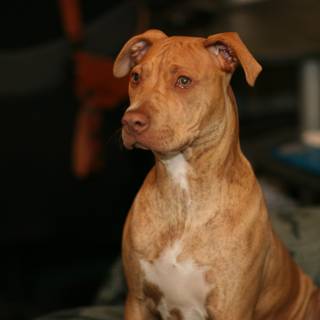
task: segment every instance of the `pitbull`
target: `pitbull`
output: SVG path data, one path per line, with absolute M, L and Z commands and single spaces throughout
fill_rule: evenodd
M 152 319 L 179 320 L 320 320 L 320 296 L 319 291 L 308 276 L 294 263 L 287 251 L 272 229 L 263 196 L 251 166 L 241 151 L 239 141 L 239 129 L 236 103 L 230 84 L 231 77 L 238 64 L 242 65 L 248 85 L 253 86 L 262 68 L 250 53 L 236 33 L 219 33 L 206 38 L 177 36 L 169 37 L 159 30 L 151 30 L 132 38 L 124 45 L 114 64 L 114 75 L 119 78 L 130 74 L 129 89 L 130 104 L 122 119 L 122 138 L 126 148 L 140 148 L 153 151 L 156 163 L 147 176 L 135 199 L 126 221 L 123 236 L 123 260 L 128 289 L 125 311 L 125 320 L 148 320 Z

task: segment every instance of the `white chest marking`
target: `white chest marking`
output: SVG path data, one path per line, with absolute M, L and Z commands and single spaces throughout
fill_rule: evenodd
M 185 159 L 183 155 L 179 152 L 178 154 L 171 158 L 166 160 L 162 160 L 167 169 L 169 174 L 170 174 L 176 184 L 177 184 L 183 189 L 188 192 L 188 182 L 187 177 L 188 171 L 190 168 L 188 163 Z
M 181 252 L 181 244 L 178 240 L 173 246 L 164 250 L 157 260 L 152 263 L 142 260 L 140 262 L 142 268 L 145 273 L 146 279 L 150 283 L 157 285 L 163 294 L 163 296 L 158 306 L 158 310 L 161 314 L 164 320 L 169 319 L 170 313 L 173 309 L 177 309 L 183 314 L 183 319 L 192 320 L 202 320 L 206 318 L 207 314 L 205 307 L 206 299 L 210 289 L 209 285 L 205 280 L 205 276 L 206 268 L 197 266 L 192 259 L 182 261 L 178 261 L 178 257 Z

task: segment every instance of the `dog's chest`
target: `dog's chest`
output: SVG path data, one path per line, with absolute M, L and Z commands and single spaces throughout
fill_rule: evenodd
M 177 241 L 170 247 L 166 248 L 156 260 L 152 262 L 144 260 L 140 261 L 145 276 L 145 280 L 149 283 L 156 286 L 160 290 L 161 298 L 157 303 L 157 309 L 164 320 L 169 319 L 171 315 L 178 313 L 183 319 L 194 320 L 201 320 L 207 318 L 207 312 L 205 307 L 207 296 L 210 290 L 210 287 L 205 278 L 206 268 L 198 266 L 193 259 L 189 258 L 185 260 L 178 259 L 182 249 L 181 241 Z

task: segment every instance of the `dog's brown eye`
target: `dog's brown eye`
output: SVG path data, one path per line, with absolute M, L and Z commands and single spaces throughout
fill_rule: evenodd
M 177 86 L 181 88 L 186 88 L 190 86 L 192 82 L 192 81 L 189 77 L 185 76 L 181 76 L 177 79 L 176 86 Z
M 133 84 L 138 84 L 140 81 L 140 74 L 136 72 L 132 72 L 131 75 L 130 79 Z

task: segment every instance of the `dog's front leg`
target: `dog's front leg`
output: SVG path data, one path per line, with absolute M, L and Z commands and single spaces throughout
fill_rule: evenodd
M 208 317 L 209 315 L 208 319 L 217 320 L 253 320 L 255 319 L 254 315 L 254 311 L 251 305 L 246 307 L 248 308 L 244 308 L 240 306 L 235 305 L 225 310 L 218 309 L 215 307 L 209 306 L 207 309 Z
M 125 315 L 124 319 L 127 320 L 148 320 L 152 319 L 150 315 L 149 316 L 148 311 L 143 303 L 134 297 L 129 293 L 127 297 L 126 303 L 125 306 Z
M 154 317 L 148 307 L 145 295 L 143 291 L 143 285 L 142 272 L 140 268 L 140 264 L 132 242 L 132 237 L 129 231 L 131 223 L 132 215 L 131 210 L 128 215 L 124 230 L 123 238 L 122 257 L 124 270 L 127 284 L 128 290 L 125 307 L 125 320 L 153 320 Z
M 247 281 L 241 281 L 235 286 L 233 281 L 229 282 L 224 277 L 224 281 L 219 283 L 216 288 L 207 299 L 207 311 L 210 320 L 251 320 L 262 319 L 257 317 L 255 308 L 256 308 L 259 292 L 260 284 L 261 282 L 258 275 L 253 276 L 249 273 L 250 277 Z M 251 283 L 250 287 L 248 287 L 248 283 Z M 233 288 L 237 285 L 238 289 Z M 222 287 L 222 291 L 218 289 Z

